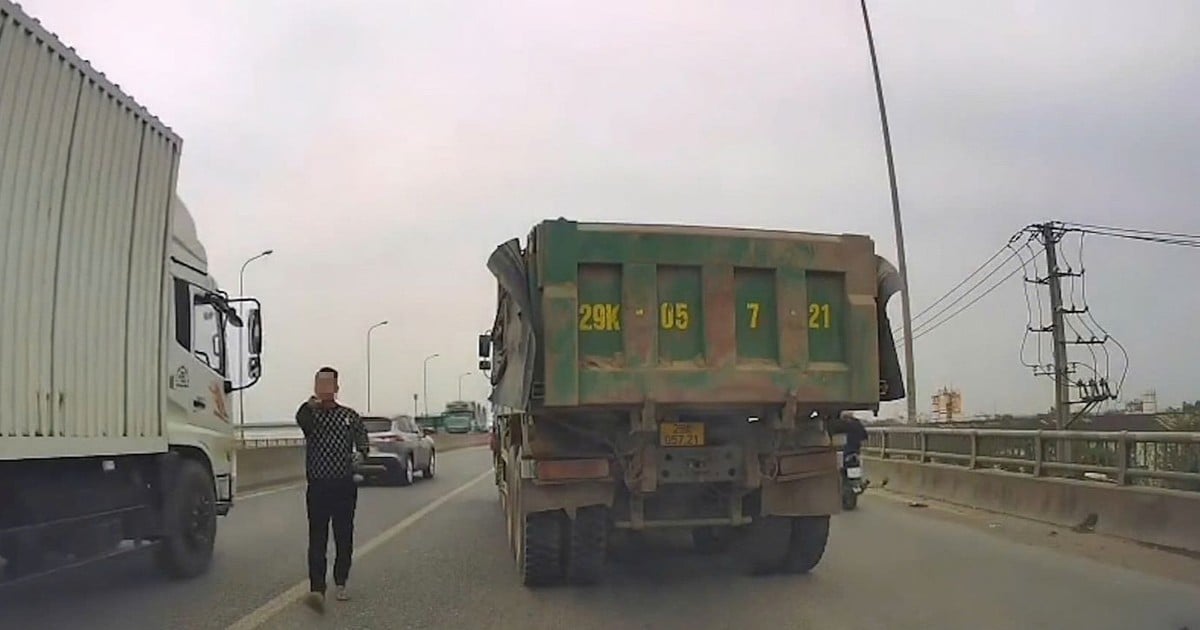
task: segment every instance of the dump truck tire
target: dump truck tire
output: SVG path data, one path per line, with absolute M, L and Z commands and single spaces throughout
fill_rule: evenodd
M 756 519 L 748 528 L 743 542 L 744 546 L 743 551 L 751 575 L 767 575 L 782 572 L 787 563 L 791 549 L 792 524 L 790 517 L 769 516 Z
M 600 580 L 604 568 L 608 545 L 609 517 L 608 509 L 604 506 L 588 506 L 577 510 L 575 518 L 569 525 L 570 531 L 566 560 L 567 579 L 572 583 L 582 585 L 594 584 Z
M 560 582 L 563 575 L 562 559 L 563 555 L 563 525 L 564 515 L 559 512 L 538 512 L 525 515 L 521 520 L 522 538 L 521 552 L 519 560 L 523 585 L 532 587 L 547 586 Z
M 785 569 L 788 573 L 799 574 L 808 573 L 819 564 L 825 550 L 829 533 L 830 516 L 816 516 L 794 517 L 791 520 L 791 537 L 789 543 Z

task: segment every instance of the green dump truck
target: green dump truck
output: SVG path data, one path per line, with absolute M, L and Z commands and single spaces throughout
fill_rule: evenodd
M 878 409 L 879 402 L 903 398 L 903 387 L 885 306 L 900 283 L 893 266 L 875 255 L 872 239 L 863 236 L 702 227 L 579 223 L 560 219 L 537 224 L 523 248 L 516 238 L 500 246 L 487 262 L 500 287 L 493 329 L 478 339 L 482 369 L 490 370 L 492 403 L 506 412 L 497 415 L 493 445 L 500 498 L 508 519 L 509 540 L 525 584 L 590 583 L 600 578 L 611 532 L 673 527 L 690 529 L 696 545 L 706 551 L 732 547 L 754 573 L 808 572 L 824 554 L 831 515 L 840 511 L 840 472 L 824 421 L 844 410 Z

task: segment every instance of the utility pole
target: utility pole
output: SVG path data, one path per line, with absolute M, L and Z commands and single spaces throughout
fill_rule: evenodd
M 1062 229 L 1050 221 L 1037 226 L 1043 243 L 1047 262 L 1047 281 L 1049 288 L 1051 316 L 1051 329 L 1053 340 L 1056 426 L 1057 430 L 1065 430 L 1070 423 L 1070 378 L 1067 354 L 1067 347 L 1062 296 L 1061 279 L 1064 273 L 1059 269 L 1057 255 L 1057 245 L 1063 235 Z

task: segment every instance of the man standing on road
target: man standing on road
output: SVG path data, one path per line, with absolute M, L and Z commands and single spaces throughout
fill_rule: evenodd
M 295 417 L 306 439 L 306 476 L 308 482 L 306 500 L 309 530 L 308 558 L 310 590 L 305 603 L 318 612 L 324 612 L 327 569 L 326 557 L 330 524 L 332 522 L 336 554 L 333 570 L 337 600 L 347 601 L 346 584 L 351 566 L 354 521 L 357 499 L 357 486 L 354 479 L 355 463 L 366 456 L 368 451 L 367 433 L 358 412 L 335 401 L 338 390 L 338 372 L 330 367 L 322 367 L 315 375 L 314 395 L 298 408 Z

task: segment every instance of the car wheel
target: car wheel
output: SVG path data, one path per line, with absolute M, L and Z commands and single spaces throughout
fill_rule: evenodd
M 422 472 L 423 478 L 426 479 L 430 479 L 434 478 L 436 471 L 436 451 L 431 450 L 430 452 L 428 464 Z
M 406 457 L 397 471 L 397 483 L 402 486 L 408 486 L 412 484 L 414 480 L 415 473 L 413 456 L 410 452 Z

